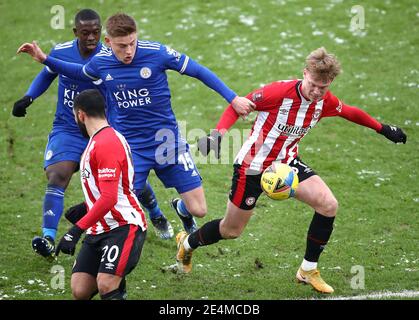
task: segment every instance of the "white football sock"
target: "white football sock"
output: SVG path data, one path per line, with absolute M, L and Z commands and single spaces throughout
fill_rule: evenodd
M 183 245 L 186 251 L 188 252 L 192 250 L 192 249 L 189 244 L 188 240 L 189 238 L 189 234 L 186 239 L 183 241 Z
M 301 265 L 302 270 L 305 271 L 309 271 L 317 268 L 317 262 L 311 262 L 304 259 L 303 260 L 303 261 Z
M 176 205 L 178 213 L 182 216 L 184 217 L 188 217 L 188 214 L 185 214 L 182 210 L 182 209 L 181 205 L 180 205 L 183 200 L 179 200 Z M 189 215 L 190 217 L 190 214 Z

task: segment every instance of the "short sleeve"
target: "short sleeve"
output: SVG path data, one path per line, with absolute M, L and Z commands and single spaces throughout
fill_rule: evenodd
M 343 102 L 335 96 L 329 91 L 328 91 L 324 99 L 323 111 L 321 117 L 328 117 L 339 116 L 344 106 Z

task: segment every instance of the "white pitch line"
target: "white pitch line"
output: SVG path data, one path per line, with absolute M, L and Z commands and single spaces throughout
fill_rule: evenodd
M 373 299 L 394 298 L 413 298 L 418 297 L 419 299 L 419 291 L 407 290 L 403 290 L 405 291 L 397 292 L 377 292 L 363 295 L 351 296 L 343 296 L 331 297 L 321 300 L 360 300 Z

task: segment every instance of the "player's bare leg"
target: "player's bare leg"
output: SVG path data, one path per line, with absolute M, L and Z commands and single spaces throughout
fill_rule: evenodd
M 124 300 L 126 297 L 125 284 L 125 280 L 121 277 L 116 275 L 105 273 L 98 273 L 96 280 L 97 280 L 97 284 L 100 295 L 102 300 Z
M 46 168 L 45 172 L 48 180 L 48 184 L 52 184 L 57 185 L 65 189 L 66 189 L 70 181 L 73 174 L 78 167 L 78 163 L 71 161 L 62 161 L 51 165 Z
M 199 187 L 194 189 L 190 191 L 180 194 L 181 198 L 185 204 L 185 205 L 187 209 L 193 216 L 201 218 L 205 216 L 207 212 L 207 206 L 203 187 L 201 186 Z
M 335 217 L 337 213 L 338 206 L 338 202 L 330 189 L 322 179 L 318 175 L 314 175 L 303 181 L 299 185 L 296 194 L 295 198 L 307 204 L 314 209 L 318 213 L 327 217 Z
M 49 258 L 53 255 L 55 248 L 55 244 L 54 242 L 59 223 L 64 207 L 64 193 L 70 181 L 73 174 L 77 168 L 78 164 L 73 161 L 61 161 L 48 166 L 46 169 L 46 174 L 48 181 L 44 200 L 43 211 L 43 220 L 42 229 L 43 233 L 42 237 L 38 236 L 34 237 L 32 241 L 32 246 L 35 252 L 45 257 Z
M 299 185 L 296 194 L 296 198 L 312 207 L 316 211 L 309 228 L 307 236 L 307 246 L 303 262 L 296 275 L 298 281 L 311 284 L 315 290 L 324 293 L 331 293 L 335 290 L 321 278 L 317 265 L 320 256 L 331 235 L 333 228 L 333 222 L 337 212 L 338 207 L 338 203 L 332 192 L 326 184 L 318 175 L 314 175 L 303 181 Z
M 251 217 L 253 213 L 253 209 L 251 210 L 244 210 L 238 207 L 233 203 L 229 199 L 227 203 L 227 208 L 225 217 L 221 220 L 220 225 L 220 233 L 223 239 L 234 239 L 239 237 L 242 233 Z
M 96 279 L 93 275 L 83 272 L 77 272 L 72 274 L 71 281 L 71 286 L 73 298 L 76 300 L 90 300 L 98 291 Z
M 182 221 L 185 231 L 189 234 L 197 230 L 197 225 L 193 216 L 198 217 L 204 217 L 207 212 L 207 206 L 203 187 L 201 186 L 186 192 L 180 194 L 181 199 L 177 198 L 172 200 L 171 204 L 174 209 L 179 217 Z

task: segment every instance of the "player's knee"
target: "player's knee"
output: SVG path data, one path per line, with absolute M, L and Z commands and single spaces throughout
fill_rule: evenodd
M 206 205 L 202 205 L 202 204 L 197 203 L 193 205 L 192 206 L 190 209 L 188 207 L 188 211 L 194 216 L 200 218 L 204 217 L 207 213 L 207 209 Z
M 77 300 L 89 300 L 91 297 L 92 296 L 92 292 L 91 292 L 85 288 L 77 285 L 75 286 L 72 285 L 72 294 L 74 299 Z
M 98 290 L 100 295 L 102 296 L 116 289 L 117 287 L 108 281 L 102 281 L 98 280 L 97 285 L 98 283 Z
M 321 213 L 325 214 L 324 215 L 332 217 L 337 215 L 336 214 L 338 209 L 338 203 L 337 199 L 333 196 L 328 196 L 330 197 L 325 197 L 323 203 L 322 202 L 323 209 Z
M 71 177 L 72 176 L 69 177 L 61 172 L 55 171 L 49 171 L 48 173 L 47 171 L 48 184 L 58 186 L 65 188 L 68 184 Z

